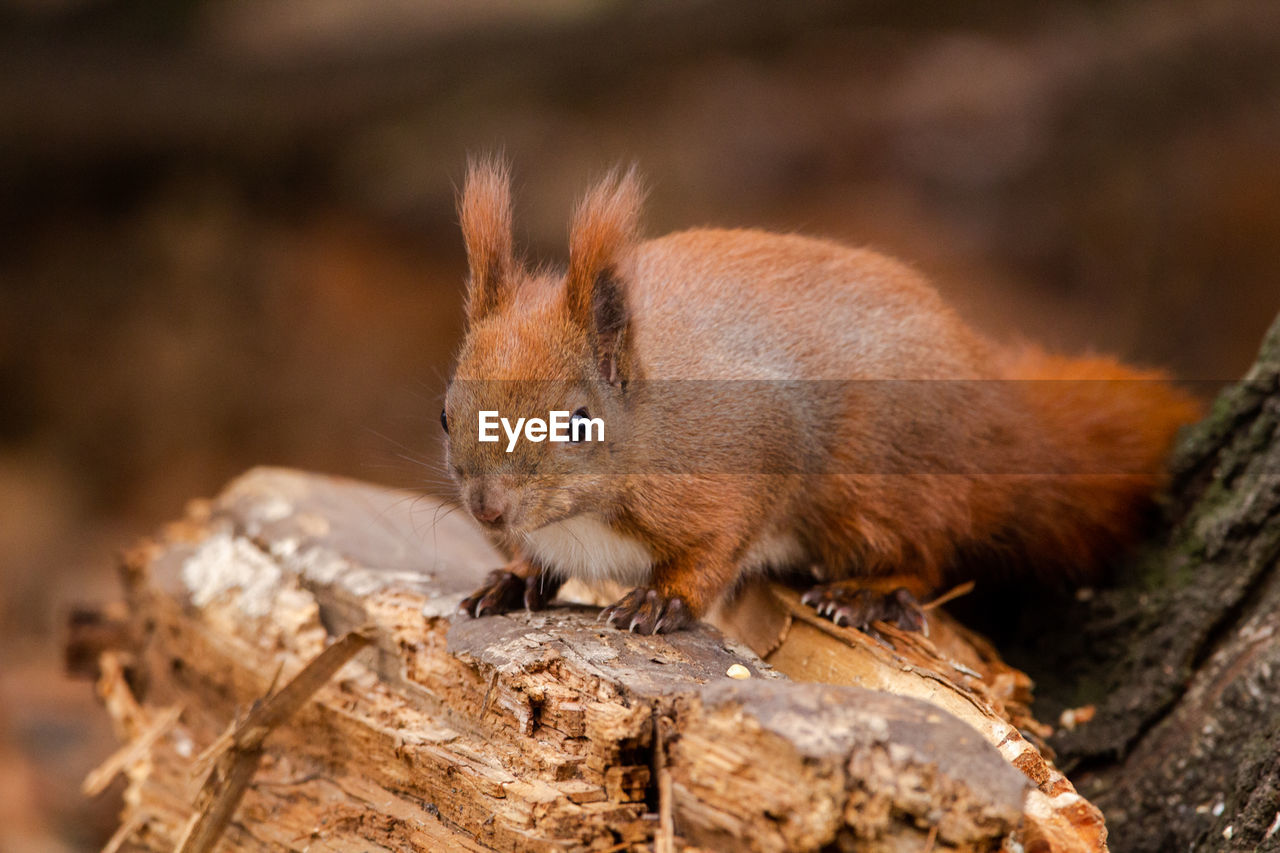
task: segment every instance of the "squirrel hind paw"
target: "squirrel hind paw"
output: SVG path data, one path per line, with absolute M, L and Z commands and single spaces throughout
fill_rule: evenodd
M 891 624 L 908 631 L 927 632 L 926 616 L 922 604 L 905 588 L 900 587 L 888 593 L 851 587 L 845 582 L 815 586 L 802 596 L 802 603 L 812 607 L 818 614 L 840 626 L 853 628 L 878 637 L 872 625 L 876 622 Z
M 694 621 L 691 610 L 680 596 L 667 597 L 655 589 L 642 587 L 633 590 L 617 602 L 602 610 L 599 618 L 620 629 L 643 635 L 667 633 L 685 628 Z

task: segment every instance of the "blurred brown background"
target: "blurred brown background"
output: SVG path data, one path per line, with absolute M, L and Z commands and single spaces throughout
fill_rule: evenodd
M 0 850 L 92 850 L 108 834 L 118 791 L 87 803 L 75 793 L 81 776 L 114 746 L 86 685 L 60 676 L 59 646 L 69 606 L 116 596 L 112 554 L 252 464 L 287 464 L 435 491 L 438 396 L 458 334 L 463 257 L 452 205 L 467 153 L 503 149 L 516 165 L 519 236 L 535 257 L 561 260 L 568 209 L 587 183 L 615 162 L 638 161 L 652 188 L 647 227 L 653 233 L 699 224 L 753 225 L 823 234 L 878 247 L 916 262 L 976 325 L 1003 340 L 1021 335 L 1063 349 L 1094 348 L 1167 369 L 1182 379 L 1230 379 L 1244 370 L 1280 302 L 1280 3 L 1231 0 L 1069 3 L 990 0 L 979 4 L 736 0 L 681 2 L 320 0 L 0 0 L 0 670 Z

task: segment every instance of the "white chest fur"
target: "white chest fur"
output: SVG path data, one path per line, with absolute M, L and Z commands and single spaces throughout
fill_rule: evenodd
M 614 530 L 594 514 L 582 514 L 546 526 L 530 533 L 527 540 L 533 555 L 539 562 L 565 576 L 578 578 L 589 583 L 611 581 L 627 586 L 640 586 L 649 582 L 653 558 L 652 552 L 643 542 Z M 741 567 L 742 571 L 759 571 L 771 568 L 785 568 L 799 565 L 803 556 L 799 543 L 791 536 L 772 535 L 753 543 L 744 556 Z
M 568 577 L 576 577 L 588 582 L 613 581 L 626 586 L 636 586 L 648 583 L 653 555 L 643 542 L 615 531 L 594 514 L 583 514 L 539 528 L 528 535 L 528 541 L 535 557 L 544 565 Z
M 743 572 L 763 572 L 770 569 L 787 569 L 799 567 L 805 562 L 804 550 L 796 538 L 789 534 L 769 534 L 755 541 L 747 550 L 742 559 L 741 568 Z

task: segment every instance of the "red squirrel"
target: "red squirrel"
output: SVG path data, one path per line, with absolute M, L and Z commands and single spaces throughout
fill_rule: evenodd
M 472 163 L 459 204 L 469 266 L 465 311 L 468 327 L 442 413 L 449 467 L 463 502 L 509 560 L 459 607 L 471 616 L 547 606 L 566 577 L 613 580 L 635 588 L 601 614 L 611 624 L 644 635 L 690 626 L 753 571 L 809 572 L 817 584 L 803 599 L 829 618 L 862 628 L 879 619 L 918 629 L 924 624 L 918 597 L 1001 566 L 1084 580 L 1134 536 L 1178 427 L 1196 416 L 1197 404 L 1157 373 L 1135 370 L 1106 358 L 1061 359 L 1032 348 L 998 348 L 965 325 L 917 272 L 883 255 L 821 239 L 753 230 L 693 229 L 646 241 L 638 235 L 642 192 L 634 173 L 614 173 L 585 194 L 572 219 L 567 269 L 529 268 L 514 253 L 509 172 L 501 161 Z M 512 433 L 510 423 L 556 412 L 575 427 L 600 421 L 604 440 L 545 441 L 547 426 Z M 902 586 L 888 595 L 859 588 L 857 581 L 892 575 Z

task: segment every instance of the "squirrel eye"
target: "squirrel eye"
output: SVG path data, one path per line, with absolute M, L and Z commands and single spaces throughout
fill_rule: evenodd
M 442 408 L 440 415 L 440 419 L 441 425 L 443 429 L 446 434 L 449 432 L 447 415 L 445 409 Z
M 581 407 L 572 413 L 570 420 L 570 439 L 572 442 L 579 443 L 586 439 L 590 434 L 590 426 L 584 422 L 581 427 L 576 426 L 579 422 L 583 422 L 589 420 L 589 415 L 588 411 L 585 407 Z

